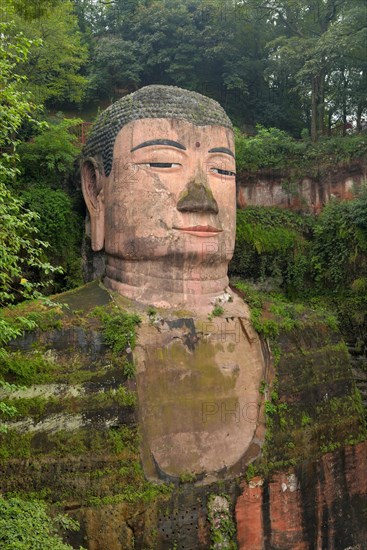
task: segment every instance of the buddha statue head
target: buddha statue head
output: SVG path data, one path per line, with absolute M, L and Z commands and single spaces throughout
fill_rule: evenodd
M 160 307 L 191 305 L 208 302 L 225 289 L 228 283 L 227 268 L 233 253 L 235 234 L 235 162 L 232 124 L 222 108 L 216 101 L 194 92 L 168 86 L 151 85 L 122 98 L 105 110 L 96 121 L 83 153 L 82 174 L 82 189 L 90 216 L 92 249 L 97 252 L 104 249 L 106 257 L 105 285 L 129 298 Z

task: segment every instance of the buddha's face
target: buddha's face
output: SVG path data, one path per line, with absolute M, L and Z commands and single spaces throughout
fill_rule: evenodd
M 190 258 L 196 262 L 212 262 L 228 263 L 233 253 L 235 233 L 235 165 L 233 132 L 221 126 L 197 126 L 181 120 L 167 119 L 144 119 L 131 122 L 122 128 L 115 140 L 112 171 L 103 184 L 104 204 L 104 246 L 108 256 L 128 260 L 151 260 L 167 258 L 167 265 L 179 265 L 184 260 Z

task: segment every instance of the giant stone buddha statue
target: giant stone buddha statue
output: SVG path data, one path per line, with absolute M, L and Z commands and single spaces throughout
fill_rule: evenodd
M 91 222 L 91 242 L 94 251 L 104 250 L 106 257 L 105 287 L 130 300 L 130 308 L 149 312 L 139 331 L 138 345 L 134 353 L 136 363 L 140 416 L 143 438 L 143 464 L 148 477 L 175 477 L 188 473 L 198 476 L 225 476 L 238 471 L 258 454 L 262 440 L 261 405 L 259 399 L 260 381 L 267 375 L 261 342 L 250 326 L 247 306 L 228 286 L 227 268 L 234 250 L 236 203 L 234 136 L 231 121 L 218 103 L 197 93 L 170 86 L 152 85 L 143 88 L 117 101 L 99 116 L 84 150 L 82 169 L 82 187 Z

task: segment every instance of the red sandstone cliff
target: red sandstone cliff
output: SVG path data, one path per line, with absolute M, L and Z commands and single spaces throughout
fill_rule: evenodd
M 289 181 L 289 175 L 274 172 L 250 173 L 241 173 L 237 178 L 237 201 L 239 209 L 249 205 L 262 206 L 275 206 L 312 211 L 316 213 L 332 198 L 351 199 L 355 189 L 360 187 L 367 182 L 367 165 L 362 161 L 343 167 L 335 167 L 335 169 L 312 176 L 308 175 L 297 181 Z
M 365 550 L 367 546 L 367 441 L 325 455 L 316 462 L 304 463 L 301 467 L 273 475 L 269 482 L 256 477 L 248 483 L 242 483 L 242 493 L 236 503 L 237 534 L 240 550 L 309 550 Z

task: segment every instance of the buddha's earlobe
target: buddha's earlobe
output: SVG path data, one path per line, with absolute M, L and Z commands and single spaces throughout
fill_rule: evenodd
M 105 237 L 105 210 L 103 188 L 103 178 L 100 173 L 97 163 L 94 158 L 88 158 L 83 163 L 81 169 L 82 190 L 85 201 L 89 212 L 91 224 L 91 243 L 93 251 L 99 251 L 103 249 Z

